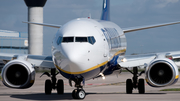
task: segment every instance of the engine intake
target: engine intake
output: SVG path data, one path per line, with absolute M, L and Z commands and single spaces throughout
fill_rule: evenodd
M 158 63 L 154 65 L 149 72 L 150 77 L 152 81 L 158 84 L 164 84 L 170 82 L 173 77 L 173 71 L 171 67 L 170 69 L 170 66 L 164 63 Z
M 3 67 L 2 73 L 2 77 L 4 85 L 12 88 L 17 88 L 21 89 L 24 88 L 28 88 L 32 86 L 34 82 L 35 78 L 35 71 L 33 67 L 29 62 L 22 60 L 13 60 L 9 62 Z
M 172 60 L 168 59 L 164 58 L 166 59 L 157 59 L 151 62 L 148 67 L 146 71 L 146 80 L 148 84 L 154 87 L 161 87 L 171 85 L 175 83 L 177 81 L 178 77 L 179 73 L 178 75 L 178 71 L 177 67 Z

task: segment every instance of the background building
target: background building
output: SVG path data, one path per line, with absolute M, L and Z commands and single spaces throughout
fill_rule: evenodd
M 28 36 L 27 38 L 28 34 L 25 32 L 10 31 L 6 30 L 0 30 L 0 53 L 11 53 L 28 54 Z M 0 71 L 3 66 L 4 66 L 3 61 L 0 60 Z
M 25 32 L 10 31 L 6 30 L 0 30 L 0 52 L 3 53 L 16 53 L 27 54 L 28 52 L 28 38 L 26 37 L 29 35 Z

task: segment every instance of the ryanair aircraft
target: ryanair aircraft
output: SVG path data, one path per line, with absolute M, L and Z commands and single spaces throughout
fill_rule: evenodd
M 104 0 L 103 5 L 102 15 L 100 20 L 97 20 L 89 18 L 78 18 L 68 22 L 64 26 L 58 25 L 46 24 L 42 24 L 34 22 L 26 22 L 26 23 L 39 25 L 44 26 L 59 28 L 52 42 L 52 56 L 25 55 L 12 54 L 8 54 L 0 53 L 0 58 L 6 63 L 2 70 L 2 80 L 5 86 L 13 88 L 21 89 L 28 88 L 32 86 L 35 80 L 35 67 L 42 67 L 51 69 L 51 73 L 46 72 L 42 75 L 48 75 L 51 79 L 46 80 L 45 85 L 45 94 L 51 94 L 52 89 L 57 89 L 58 94 L 64 94 L 64 84 L 62 79 L 57 80 L 55 75 L 59 74 L 68 79 L 71 87 L 74 81 L 74 85 L 77 88 L 72 91 L 72 95 L 74 99 L 84 99 L 86 95 L 85 91 L 83 89 L 83 85 L 87 79 L 88 80 L 95 78 L 101 77 L 105 80 L 105 76 L 111 74 L 117 70 L 126 69 L 133 74 L 132 77 L 134 79 L 127 79 L 126 84 L 126 93 L 131 94 L 133 89 L 138 89 L 140 94 L 145 94 L 144 79 L 137 79 L 141 74 L 145 73 L 145 79 L 148 84 L 153 87 L 162 87 L 171 85 L 176 83 L 179 77 L 178 69 L 176 65 L 172 60 L 175 59 L 180 58 L 180 52 L 172 52 L 152 54 L 135 56 L 125 56 L 127 44 L 125 34 L 129 32 L 164 26 L 176 24 L 180 23 L 180 22 L 174 22 L 162 24 L 140 27 L 136 27 L 128 29 L 122 29 L 117 25 L 110 21 L 110 0 Z M 138 66 L 144 66 L 146 69 L 140 73 L 138 73 Z M 56 73 L 56 68 L 60 72 Z M 128 70 L 132 67 L 132 71 Z

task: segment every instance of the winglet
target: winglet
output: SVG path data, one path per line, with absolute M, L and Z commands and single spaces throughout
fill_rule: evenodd
M 102 11 L 101 20 L 111 21 L 110 20 L 110 0 L 103 0 L 103 7 Z

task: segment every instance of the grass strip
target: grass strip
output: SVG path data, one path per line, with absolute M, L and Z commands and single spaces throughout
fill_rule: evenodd
M 165 89 L 159 91 L 180 91 L 180 88 L 171 88 L 169 89 Z

